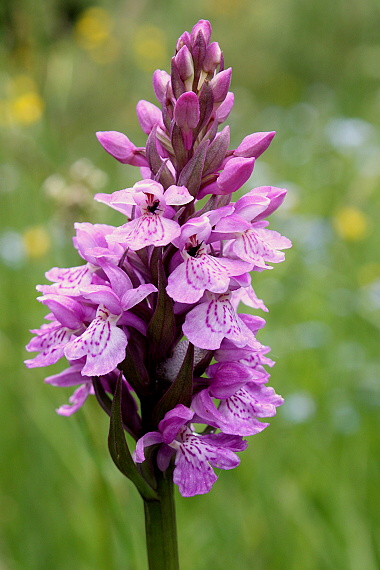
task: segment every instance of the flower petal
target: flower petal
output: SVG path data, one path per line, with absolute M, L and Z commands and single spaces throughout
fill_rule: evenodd
M 190 202 L 194 199 L 189 192 L 185 186 L 180 186 L 172 185 L 167 188 L 164 194 L 166 204 L 171 205 L 182 205 L 186 204 Z
M 260 422 L 255 418 L 273 417 L 276 413 L 276 407 L 283 403 L 283 399 L 274 392 L 273 388 L 249 383 L 240 389 L 232 396 L 221 402 L 218 411 L 224 419 L 224 426 L 222 423 L 218 426 L 226 433 L 244 436 L 253 435 L 262 431 L 270 424 Z
M 68 368 L 59 373 L 45 378 L 45 382 L 54 386 L 65 387 L 78 385 L 83 383 L 85 379 L 81 373 L 84 363 L 84 358 L 79 361 L 74 363 Z M 91 378 L 87 379 L 91 382 Z
M 117 242 L 122 243 L 129 247 L 135 251 L 149 245 L 159 246 L 166 245 L 175 239 L 180 233 L 180 227 L 178 223 L 170 219 L 157 215 L 150 215 L 146 214 L 116 229 L 110 237 L 106 238 L 111 242 Z
M 230 279 L 224 267 L 220 264 L 218 259 L 207 254 L 203 254 L 197 257 L 189 257 L 172 272 L 168 279 L 167 293 L 176 301 L 186 303 L 195 303 L 201 298 L 205 290 L 208 290 L 217 293 L 223 293 L 227 290 Z
M 43 324 L 39 330 L 33 331 L 37 333 L 37 336 L 32 338 L 26 347 L 27 352 L 41 352 L 37 356 L 31 359 L 25 360 L 26 367 L 31 368 L 45 366 L 56 363 L 63 355 L 65 345 L 69 342 L 73 335 L 73 331 L 63 326 L 55 320 L 53 323 Z
M 80 288 L 87 286 L 91 283 L 92 277 L 92 271 L 90 270 L 89 263 L 81 266 L 66 268 L 62 268 L 54 267 L 45 273 L 46 278 L 53 282 L 53 285 L 38 285 L 36 289 L 44 294 L 52 293 L 53 294 L 59 294 L 73 296 L 80 296 Z
M 187 314 L 183 328 L 183 333 L 187 336 L 188 340 L 198 347 L 210 350 L 214 350 L 219 348 L 223 339 L 228 337 L 237 347 L 242 347 L 248 345 L 255 346 L 257 342 L 253 334 L 235 312 L 235 311 L 229 300 L 229 294 L 223 294 L 198 305 Z
M 221 469 L 232 469 L 238 465 L 240 461 L 233 451 L 226 446 L 218 447 L 218 438 L 211 439 L 204 436 L 193 435 L 189 429 L 185 428 L 181 436 L 182 441 L 176 455 L 173 479 L 174 483 L 178 485 L 181 495 L 185 497 L 192 496 L 209 492 L 217 477 L 211 466 Z
M 148 432 L 137 441 L 135 450 L 133 453 L 133 458 L 136 463 L 142 463 L 145 459 L 144 448 L 159 443 L 163 443 L 163 437 L 161 433 L 157 431 L 153 432 Z
M 166 443 L 170 443 L 174 440 L 182 426 L 193 418 L 194 412 L 187 407 L 182 404 L 177 404 L 173 409 L 166 413 L 164 417 L 160 422 L 158 426 L 163 435 L 163 441 Z
M 70 404 L 65 404 L 59 407 L 56 411 L 59 415 L 69 416 L 76 412 L 83 405 L 87 398 L 89 394 L 91 394 L 93 390 L 91 383 L 85 383 L 75 390 L 71 397 L 69 399 Z
M 82 375 L 93 376 L 97 376 L 109 373 L 125 358 L 125 349 L 128 343 L 128 340 L 124 332 L 116 326 L 117 317 L 111 316 L 105 308 L 99 307 L 96 317 L 84 333 L 70 342 L 66 347 L 64 352 L 66 357 L 71 360 L 77 359 L 83 356 L 87 356 L 86 363 L 82 370 Z
M 277 263 L 282 262 L 285 258 L 285 254 L 277 249 L 283 249 L 290 248 L 291 244 L 290 240 L 282 236 L 278 232 L 262 228 L 250 228 L 242 233 L 233 244 L 232 248 L 235 254 L 243 260 L 249 262 L 254 263 L 256 267 L 265 269 L 270 268 L 265 262 Z

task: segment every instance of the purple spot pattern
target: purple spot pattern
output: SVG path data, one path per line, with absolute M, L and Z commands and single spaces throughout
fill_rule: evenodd
M 29 368 L 44 366 L 56 363 L 63 355 L 65 345 L 66 345 L 73 335 L 74 331 L 62 326 L 57 320 L 51 323 L 42 325 L 40 329 L 34 330 L 31 332 L 35 332 L 37 336 L 33 337 L 26 348 L 30 352 L 38 351 L 40 353 L 35 358 L 24 361 Z
M 86 356 L 86 363 L 82 370 L 82 374 L 87 376 L 107 374 L 113 370 L 125 358 L 125 350 L 128 341 L 124 332 L 116 326 L 119 317 L 111 314 L 108 310 L 101 306 L 97 310 L 97 315 L 83 334 L 72 341 L 66 346 L 64 351 L 65 355 L 68 359 L 73 360 Z
M 289 247 L 291 242 L 276 232 L 270 230 L 259 228 L 250 228 L 243 232 L 236 240 L 233 245 L 233 252 L 245 261 L 254 263 L 256 267 L 263 268 L 269 268 L 266 262 L 277 263 L 282 262 L 285 257 L 284 253 L 277 250 L 277 248 L 281 249 Z
M 235 312 L 229 300 L 229 294 L 221 295 L 216 299 L 211 302 L 207 310 L 206 317 L 206 326 L 210 329 L 212 333 L 223 334 L 229 337 L 234 336 L 238 336 L 241 334 L 241 330 L 237 321 Z
M 92 279 L 92 273 L 87 264 L 82 266 L 70 268 L 54 268 L 47 272 L 46 277 L 55 284 L 51 285 L 46 285 L 38 286 L 38 290 L 46 294 L 52 293 L 55 294 L 64 294 L 74 296 L 80 295 L 80 289 L 90 284 Z

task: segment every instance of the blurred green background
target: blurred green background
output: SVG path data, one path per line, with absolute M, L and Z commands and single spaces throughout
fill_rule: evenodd
M 268 325 L 258 338 L 272 347 L 271 357 L 277 361 L 270 382 L 287 400 L 265 432 L 252 438 L 238 469 L 223 473 L 209 495 L 190 499 L 177 498 L 181 568 L 187 570 L 238 568 L 245 570 L 375 570 L 380 568 L 379 522 L 380 288 L 379 227 L 380 130 L 380 6 L 376 1 L 228 0 L 99 1 L 96 5 L 87 0 L 17 0 L 1 3 L 0 86 L 0 179 L 1 417 L 0 570 L 145 569 L 143 506 L 134 488 L 114 467 L 107 451 L 107 419 L 93 399 L 72 418 L 59 417 L 53 410 L 67 400 L 69 393 L 42 383 L 45 375 L 63 369 L 62 363 L 48 370 L 25 370 L 23 364 L 30 328 L 40 327 L 45 310 L 35 300 L 35 284 L 45 282 L 44 272 L 52 266 L 68 266 L 80 263 L 71 245 L 73 221 L 119 223 L 110 210 L 91 201 L 95 191 L 111 192 L 135 183 L 139 170 L 119 164 L 103 151 L 93 134 L 98 130 L 124 131 L 136 144 L 145 144 L 134 112 L 140 98 L 155 102 L 150 76 L 157 67 L 167 70 L 177 37 L 202 17 L 213 22 L 213 39 L 221 43 L 227 66 L 233 66 L 234 109 L 229 120 L 234 147 L 250 132 L 276 130 L 277 135 L 269 150 L 259 159 L 248 188 L 263 184 L 286 186 L 290 193 L 281 211 L 274 215 L 270 226 L 294 240 L 285 263 L 254 277 L 254 288 L 269 306 Z

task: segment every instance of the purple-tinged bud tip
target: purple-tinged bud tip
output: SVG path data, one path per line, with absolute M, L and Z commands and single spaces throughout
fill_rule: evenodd
M 206 194 L 227 195 L 231 194 L 237 190 L 248 180 L 252 173 L 254 166 L 255 158 L 250 158 L 234 157 L 228 161 L 226 165 L 216 181 L 207 186 L 202 189 L 197 197 L 199 199 L 203 198 Z
M 233 107 L 234 103 L 234 93 L 232 92 L 228 92 L 224 101 L 221 103 L 216 112 L 217 122 L 220 124 L 224 122 L 228 117 Z
M 127 165 L 134 157 L 135 145 L 130 141 L 126 135 L 116 131 L 98 131 L 96 134 L 98 140 L 106 151 L 120 162 Z
M 253 157 L 257 158 L 268 148 L 275 135 L 275 131 L 270 132 L 260 132 L 254 133 L 245 137 L 239 146 L 234 151 L 233 155 L 239 157 L 247 157 L 245 158 Z
M 136 109 L 137 114 L 140 125 L 142 129 L 145 134 L 149 135 L 155 125 L 158 124 L 162 126 L 162 114 L 160 109 L 156 106 L 149 102 L 144 100 L 140 100 L 137 104 Z
M 205 40 L 205 44 L 208 45 L 212 32 L 212 28 L 210 22 L 207 20 L 199 20 L 194 26 L 191 33 L 191 39 L 193 44 L 199 32 L 200 30 Z
M 232 73 L 232 68 L 229 68 L 215 75 L 215 77 L 210 81 L 210 85 L 212 89 L 214 98 L 214 102 L 218 103 L 223 102 L 226 97 L 230 86 Z
M 221 62 L 222 52 L 218 43 L 213 41 L 207 48 L 205 58 L 203 62 L 203 70 L 207 73 L 213 73 Z
M 248 197 L 257 193 L 257 191 L 262 189 L 265 193 L 266 197 L 270 199 L 270 203 L 266 209 L 256 216 L 255 221 L 259 221 L 266 218 L 281 206 L 286 196 L 287 192 L 287 188 L 280 188 L 267 186 L 254 189 L 251 192 L 247 194 Z
M 176 49 L 177 53 L 185 44 L 189 49 L 191 46 L 191 35 L 188 33 L 190 32 L 185 31 L 180 37 L 177 41 Z
M 154 73 L 152 83 L 153 81 L 153 87 L 156 98 L 162 104 L 165 99 L 166 95 L 167 86 L 170 81 L 170 75 L 166 71 L 157 69 Z
M 194 92 L 190 91 L 182 94 L 177 101 L 174 110 L 174 117 L 175 121 L 179 127 L 186 130 L 190 129 L 194 129 L 197 125 L 199 121 L 200 115 L 200 108 L 199 101 L 197 96 Z
M 175 57 L 175 61 L 178 72 L 181 78 L 185 85 L 187 91 L 191 91 L 194 74 L 194 65 L 191 53 L 185 44 L 178 52 Z
M 98 131 L 96 135 L 100 143 L 107 152 L 117 160 L 123 164 L 129 164 L 133 166 L 142 167 L 147 166 L 147 161 L 145 157 L 145 148 L 141 147 L 137 147 L 130 141 L 126 135 L 116 131 Z
M 222 194 L 229 194 L 237 190 L 248 180 L 252 173 L 254 166 L 255 158 L 245 158 L 237 157 L 230 159 L 219 177 L 217 182 Z
M 193 131 L 198 125 L 200 117 L 200 107 L 197 95 L 194 92 L 190 91 L 182 94 L 177 101 L 174 110 L 174 119 L 179 128 L 181 129 L 184 146 L 188 151 L 192 147 L 193 141 Z

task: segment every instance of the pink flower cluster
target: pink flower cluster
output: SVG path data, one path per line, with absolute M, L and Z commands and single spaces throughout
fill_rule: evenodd
M 231 469 L 240 463 L 236 453 L 246 448 L 245 436 L 256 434 L 269 425 L 259 420 L 273 416 L 283 400 L 266 384 L 270 375 L 264 367 L 274 365 L 266 355 L 270 348 L 262 345 L 255 336 L 266 322 L 260 317 L 238 312 L 240 301 L 252 309 L 268 310 L 252 289 L 250 272 L 265 270 L 284 259 L 283 249 L 291 247 L 290 241 L 268 227 L 267 217 L 281 205 L 287 190 L 270 186 L 257 187 L 232 202 L 232 196 L 251 176 L 256 159 L 267 149 L 275 132 L 260 132 L 246 136 L 237 148 L 230 150 L 230 127 L 219 128 L 231 111 L 234 99 L 230 88 L 231 68 L 224 69 L 223 55 L 217 42 L 210 42 L 211 24 L 203 19 L 179 38 L 169 74 L 158 69 L 153 76 L 153 88 L 160 107 L 143 100 L 136 105 L 141 129 L 148 135 L 145 147 L 136 147 L 124 134 L 113 131 L 96 133 L 103 148 L 121 163 L 140 167 L 142 179 L 133 186 L 110 194 L 97 194 L 94 198 L 126 216 L 121 227 L 86 223 L 75 224 L 74 245 L 85 264 L 70 268 L 54 268 L 45 273 L 50 285 L 38 285 L 39 301 L 48 307 L 47 322 L 37 329 L 26 350 L 40 353 L 26 362 L 27 367 L 47 366 L 66 356 L 69 368 L 45 380 L 54 386 L 77 386 L 67 405 L 60 406 L 57 413 L 68 416 L 80 408 L 89 394 L 95 394 L 109 414 L 105 401 L 114 395 L 119 378 L 123 382 L 122 417 L 124 427 L 137 441 L 133 456 L 135 463 L 145 462 L 146 447 L 156 446 L 148 457 L 163 471 L 174 461 L 174 481 L 184 497 L 208 492 L 217 478 L 213 468 Z M 205 424 L 197 433 L 193 424 Z

